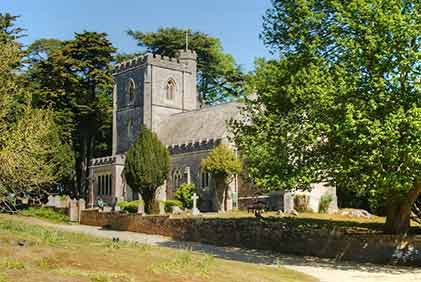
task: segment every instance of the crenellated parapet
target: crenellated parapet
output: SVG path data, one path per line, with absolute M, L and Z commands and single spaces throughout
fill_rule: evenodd
M 104 157 L 92 159 L 89 166 L 98 166 L 115 164 L 120 165 L 124 165 L 125 159 L 125 154 L 119 154 L 117 155 Z
M 181 69 L 185 71 L 189 71 L 189 70 L 184 61 L 189 59 L 193 60 L 197 60 L 197 55 L 195 51 L 191 50 L 185 50 L 178 53 L 178 57 L 174 57 L 162 56 L 158 54 L 152 54 L 150 53 L 136 57 L 130 60 L 125 61 L 114 66 L 113 74 L 117 74 L 123 72 L 139 67 L 149 64 L 156 65 L 162 67 L 170 68 L 175 69 Z
M 146 56 L 145 56 L 141 55 L 143 56 L 138 56 L 134 58 L 115 65 L 113 70 L 113 74 L 121 73 L 122 72 L 144 65 L 146 62 Z
M 170 145 L 167 147 L 171 155 L 172 154 L 179 154 L 192 152 L 201 151 L 205 151 L 213 149 L 214 147 L 220 143 L 220 139 L 212 138 L 207 138 L 209 139 L 204 139 L 194 140 L 181 144 L 174 144 Z
M 107 156 L 109 157 L 104 157 L 92 159 L 90 163 L 90 166 L 94 166 L 107 165 L 114 163 L 115 159 L 115 157 L 113 156 Z

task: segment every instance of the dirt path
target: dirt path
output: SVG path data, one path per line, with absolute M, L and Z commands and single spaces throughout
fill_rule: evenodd
M 180 242 L 167 237 L 130 232 L 105 230 L 97 227 L 73 224 L 53 224 L 41 220 L 30 218 L 20 218 L 29 223 L 51 227 L 66 231 L 81 233 L 98 237 L 109 238 L 117 237 L 121 240 L 134 241 L 145 244 L 155 245 L 164 247 L 190 249 L 194 251 L 208 253 L 220 258 L 260 264 L 272 265 L 275 266 L 279 265 L 311 275 L 318 278 L 322 282 L 421 282 L 421 268 L 415 268 L 384 266 L 363 263 L 347 262 L 336 262 L 331 259 L 323 259 L 311 257 L 302 257 L 278 254 L 270 252 L 228 247 L 222 247 L 193 242 Z

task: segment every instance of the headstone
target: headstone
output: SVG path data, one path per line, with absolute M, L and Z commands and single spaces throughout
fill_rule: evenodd
M 48 201 L 46 205 L 48 207 L 54 207 L 55 205 L 55 197 L 51 195 L 48 197 Z
M 74 222 L 79 221 L 79 211 L 78 202 L 75 198 L 74 200 L 70 200 L 69 214 L 70 220 Z
M 104 209 L 104 200 L 103 202 L 102 198 L 98 197 L 96 201 L 96 204 L 99 209 L 102 210 Z
M 144 205 L 143 204 L 139 204 L 138 206 L 138 210 L 137 213 L 141 215 L 144 215 L 145 214 Z
M 86 209 L 86 201 L 83 199 L 79 199 L 78 204 L 78 208 L 79 220 L 80 222 L 82 211 Z
M 160 201 L 159 204 L 159 213 L 160 215 L 164 215 L 165 213 L 165 203 L 162 201 Z
M 104 212 L 111 212 L 112 211 L 112 207 L 108 206 L 104 206 L 103 211 Z
M 196 194 L 195 192 L 192 197 L 193 202 L 193 206 L 192 213 L 194 215 L 198 215 L 200 214 L 200 210 L 197 207 L 197 201 L 199 198 Z
M 61 206 L 61 197 L 57 195 L 55 196 L 54 197 L 53 204 L 54 202 L 54 207 L 60 208 Z
M 183 211 L 180 207 L 176 206 L 172 206 L 172 214 L 182 214 L 183 212 Z

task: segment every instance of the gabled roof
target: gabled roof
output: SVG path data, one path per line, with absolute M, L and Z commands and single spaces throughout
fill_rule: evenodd
M 232 119 L 237 119 L 239 116 L 241 108 L 244 104 L 237 102 L 227 103 L 203 108 L 198 110 L 171 115 L 169 118 L 161 122 L 157 131 L 158 136 L 162 143 L 168 145 L 188 143 L 194 141 L 209 139 L 221 139 L 227 136 L 227 122 Z

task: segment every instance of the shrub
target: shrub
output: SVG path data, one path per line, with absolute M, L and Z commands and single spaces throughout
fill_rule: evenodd
M 38 208 L 31 207 L 31 208 L 26 209 L 21 211 L 20 214 L 24 216 L 35 217 L 43 218 L 51 221 L 58 222 L 69 222 L 70 218 L 66 215 L 55 210 L 51 208 L 42 207 Z
M 322 196 L 321 196 L 319 204 L 319 213 L 327 213 L 330 205 L 333 200 L 333 198 L 330 194 L 326 194 Z
M 210 152 L 206 159 L 203 159 L 201 163 L 202 168 L 212 174 L 216 185 L 215 190 L 215 194 L 217 201 L 217 209 L 223 211 L 227 209 L 227 204 L 228 182 L 233 180 L 232 176 L 237 174 L 241 172 L 242 168 L 242 164 L 241 160 L 237 158 L 236 153 L 228 146 L 224 144 L 219 144 Z
M 145 210 L 146 213 L 151 213 L 153 210 L 155 199 L 155 193 L 158 187 L 162 185 L 166 179 L 170 168 L 170 156 L 166 146 L 161 143 L 156 134 L 144 126 L 142 125 L 135 143 L 132 145 L 127 153 L 125 164 L 124 173 L 127 183 L 134 191 L 140 193 L 144 202 Z
M 165 212 L 169 213 L 172 212 L 172 207 L 176 206 L 180 208 L 184 207 L 183 206 L 183 203 L 181 201 L 177 200 L 169 200 L 165 201 L 161 201 L 163 202 L 165 207 L 164 206 Z
M 175 194 L 175 198 L 182 203 L 183 207 L 186 208 L 191 209 L 193 205 L 193 202 L 192 197 L 196 189 L 195 188 L 194 184 L 190 184 L 184 183 L 178 189 Z
M 298 212 L 307 212 L 309 208 L 309 197 L 306 195 L 296 195 L 294 198 L 294 209 Z
M 121 209 L 122 210 L 131 213 L 137 213 L 138 211 L 138 206 L 144 204 L 142 200 L 137 200 L 135 201 L 122 201 L 117 204 Z

